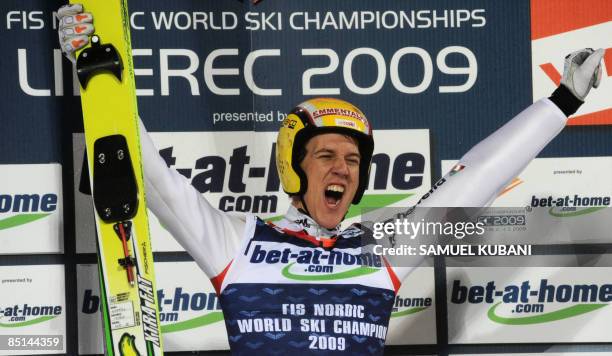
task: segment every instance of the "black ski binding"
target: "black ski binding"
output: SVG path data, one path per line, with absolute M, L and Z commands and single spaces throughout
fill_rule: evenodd
M 129 241 L 131 236 L 131 229 L 132 225 L 131 221 L 123 221 L 113 225 L 113 229 L 117 235 L 120 240 L 122 239 L 121 233 L 119 229 L 119 225 L 120 223 L 123 227 L 124 233 L 125 233 L 126 241 Z
M 129 256 L 127 257 L 118 259 L 117 262 L 118 260 L 119 265 L 125 268 L 131 267 L 135 266 L 135 260 L 133 257 Z
M 78 57 L 76 63 L 77 74 L 82 87 L 86 88 L 87 84 L 91 77 L 100 72 L 109 72 L 115 76 L 119 81 L 123 80 L 121 79 L 123 67 L 121 59 L 116 49 L 112 44 L 100 44 L 100 40 L 99 36 L 95 35 L 91 37 L 91 46 L 83 50 Z
M 110 135 L 98 139 L 94 142 L 93 173 L 93 195 L 94 205 L 99 216 L 106 223 L 118 222 L 131 219 L 136 215 L 138 204 L 138 188 L 126 140 L 123 135 Z

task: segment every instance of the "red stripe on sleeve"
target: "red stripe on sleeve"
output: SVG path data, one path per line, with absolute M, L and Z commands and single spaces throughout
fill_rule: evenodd
M 401 282 L 395 273 L 385 257 L 382 257 L 383 260 L 387 269 L 387 271 L 391 280 L 396 294 L 401 286 Z

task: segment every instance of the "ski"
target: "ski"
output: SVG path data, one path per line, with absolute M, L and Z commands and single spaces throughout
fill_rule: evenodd
M 126 0 L 75 0 L 95 17 L 95 32 L 90 39 L 90 45 L 78 52 L 76 66 L 80 89 L 90 186 L 93 198 L 97 237 L 98 258 L 105 351 L 107 355 L 163 355 L 154 272 L 153 259 L 146 208 L 139 138 L 137 106 L 130 37 L 129 18 Z

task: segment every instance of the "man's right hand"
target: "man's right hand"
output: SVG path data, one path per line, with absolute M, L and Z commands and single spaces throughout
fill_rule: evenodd
M 80 4 L 67 4 L 58 9 L 57 15 L 59 22 L 58 33 L 61 50 L 68 59 L 74 63 L 76 62 L 75 55 L 76 51 L 86 45 L 89 41 L 89 36 L 94 32 L 93 21 L 93 17 L 91 13 L 83 12 L 83 6 Z

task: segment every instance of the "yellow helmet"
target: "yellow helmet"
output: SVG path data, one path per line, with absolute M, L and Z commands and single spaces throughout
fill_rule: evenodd
M 302 157 L 298 157 L 298 153 L 303 150 L 308 140 L 316 135 L 327 133 L 338 133 L 352 136 L 357 140 L 361 158 L 359 174 L 359 184 L 352 203 L 358 205 L 367 186 L 374 144 L 371 126 L 362 111 L 353 105 L 345 101 L 333 98 L 314 98 L 301 103 L 292 110 L 283 122 L 278 134 L 276 148 L 276 162 L 279 175 L 284 191 L 291 196 L 305 194 L 308 185 L 306 176 L 300 165 Z

